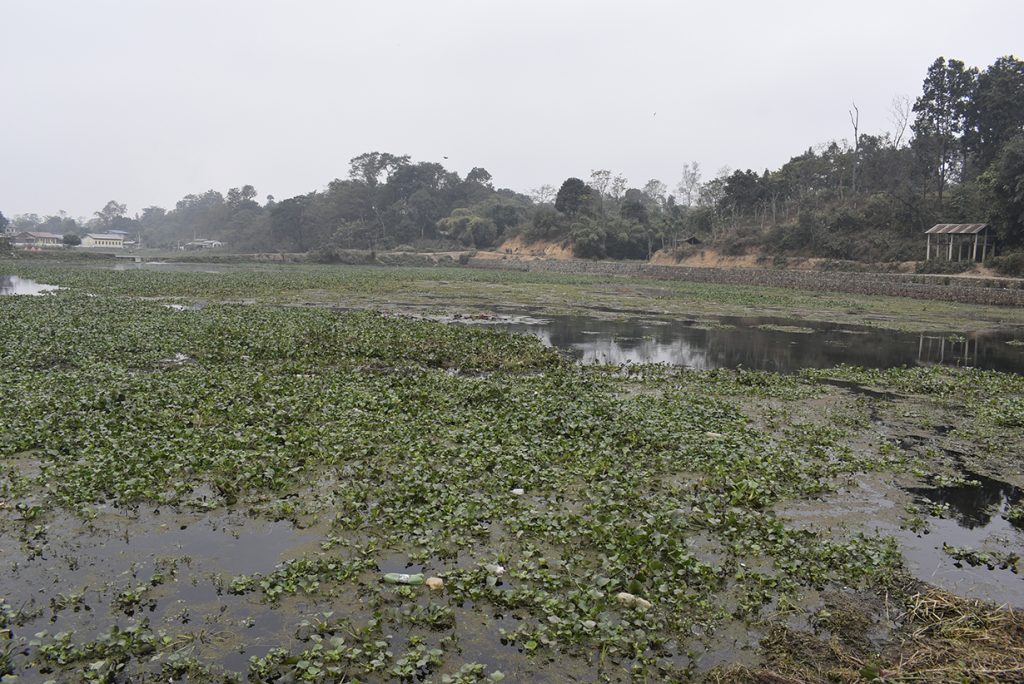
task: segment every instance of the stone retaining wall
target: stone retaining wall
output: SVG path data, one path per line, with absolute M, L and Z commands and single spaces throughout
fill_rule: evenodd
M 815 291 L 829 291 L 876 295 L 883 295 L 978 304 L 1024 306 L 1024 281 L 1009 279 L 959 278 L 950 276 L 890 273 L 859 273 L 824 271 L 768 269 L 710 268 L 655 265 L 644 262 L 623 262 L 568 260 L 540 260 L 528 261 L 473 258 L 466 264 L 471 267 L 522 271 L 590 275 L 629 276 L 657 279 L 756 286 L 766 286 Z

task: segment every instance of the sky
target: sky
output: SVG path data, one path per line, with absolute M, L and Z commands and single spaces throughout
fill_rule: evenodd
M 132 214 L 151 204 L 170 208 L 185 194 L 252 184 L 260 194 L 280 199 L 324 188 L 332 179 L 347 176 L 349 159 L 368 150 L 411 155 L 415 161 L 439 162 L 463 175 L 477 165 L 489 170 L 497 186 L 523 191 L 603 168 L 624 174 L 636 187 L 655 177 L 674 187 L 686 162 L 697 161 L 707 179 L 723 168 L 774 169 L 813 145 L 853 136 L 848 113 L 855 101 L 863 134 L 893 129 L 888 110 L 895 95 L 917 96 L 928 66 L 940 55 L 983 68 L 1002 55 L 1024 56 L 1024 1 L 862 0 L 855 2 L 754 1 L 556 0 L 301 0 L 0 0 L 0 212 L 90 216 L 111 199 L 127 203 Z

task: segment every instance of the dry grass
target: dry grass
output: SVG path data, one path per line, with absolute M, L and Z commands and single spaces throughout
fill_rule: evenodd
M 899 681 L 914 682 L 957 681 L 966 678 L 970 681 L 1024 681 L 1024 615 L 1009 609 L 959 597 L 939 590 L 932 590 L 912 597 L 907 615 L 908 633 L 900 649 L 900 658 L 892 666 L 893 678 Z
M 760 668 L 732 668 L 709 673 L 708 680 L 722 684 L 795 684 L 809 682 L 1020 682 L 1024 681 L 1024 615 L 1011 609 L 963 598 L 935 588 L 908 597 L 902 615 L 895 620 L 901 626 L 883 643 L 876 643 L 873 653 L 862 648 L 868 641 L 865 629 L 859 640 L 833 632 L 826 637 L 778 626 L 762 641 L 761 650 L 766 663 Z M 863 616 L 851 614 L 849 625 L 860 625 Z

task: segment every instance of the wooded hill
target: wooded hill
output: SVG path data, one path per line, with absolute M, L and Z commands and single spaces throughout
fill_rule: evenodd
M 463 178 L 438 163 L 413 161 L 407 156 L 372 151 L 350 160 L 347 178 L 332 180 L 324 189 L 278 201 L 270 195 L 261 203 L 252 185 L 185 196 L 170 211 L 153 205 L 132 216 L 125 205 L 111 200 L 87 222 L 64 216 L 15 216 L 7 228 L 73 234 L 120 229 L 140 237 L 147 247 L 174 247 L 198 237 L 223 241 L 231 252 L 318 252 L 328 257 L 332 249 L 434 249 L 448 247 L 491 249 L 509 236 L 561 241 L 583 258 L 645 259 L 661 248 L 684 254 L 692 237 L 729 255 L 756 249 L 759 253 L 883 262 L 922 258 L 922 232 L 935 223 L 986 222 L 994 225 L 1002 254 L 1024 249 L 1024 62 L 1008 55 L 981 70 L 941 56 L 928 68 L 919 97 L 893 100 L 890 131 L 861 133 L 857 106 L 850 104 L 850 137 L 807 149 L 774 171 L 724 170 L 706 179 L 696 163 L 681 163 L 681 176 L 672 188 L 656 178 L 637 188 L 609 170 L 592 170 L 587 176 L 538 187 L 528 195 L 493 187 L 491 174 L 476 167 Z M 1002 258 L 1002 268 L 1013 270 L 1015 260 Z M 9 222 L 0 213 L 0 231 Z

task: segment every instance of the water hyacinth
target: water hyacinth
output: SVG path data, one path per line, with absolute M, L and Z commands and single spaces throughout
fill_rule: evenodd
M 869 523 L 844 525 L 796 517 L 790 506 L 826 501 L 870 473 L 896 478 L 917 470 L 935 484 L 962 485 L 941 441 L 906 439 L 940 422 L 954 426 L 941 438 L 973 440 L 976 463 L 997 471 L 1020 442 L 1020 379 L 1006 374 L 937 368 L 876 371 L 844 367 L 789 376 L 745 371 L 694 371 L 660 366 L 623 369 L 578 366 L 531 338 L 383 313 L 217 303 L 218 294 L 297 292 L 324 284 L 322 271 L 247 273 L 218 278 L 69 274 L 61 284 L 90 283 L 101 297 L 68 290 L 43 298 L 0 301 L 0 457 L 0 541 L 7 557 L 0 629 L 10 631 L 9 671 L 59 679 L 87 671 L 97 681 L 185 678 L 194 681 L 496 681 L 502 677 L 670 681 L 702 677 L 700 654 L 715 650 L 715 636 L 737 629 L 766 634 L 791 616 L 819 615 L 819 598 L 835 591 L 903 595 L 906 568 L 896 541 Z M 342 275 L 378 293 L 411 287 L 391 272 Z M 207 299 L 202 309 L 178 311 L 129 295 L 169 296 Z M 843 380 L 893 395 L 875 402 L 824 380 Z M 951 562 L 998 557 L 958 544 L 945 554 Z

